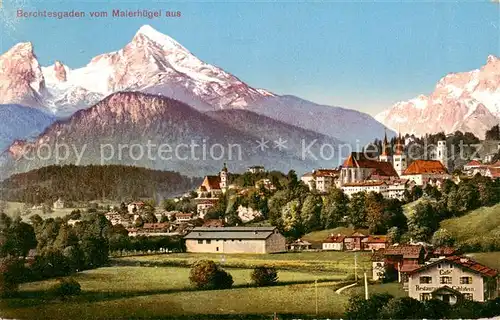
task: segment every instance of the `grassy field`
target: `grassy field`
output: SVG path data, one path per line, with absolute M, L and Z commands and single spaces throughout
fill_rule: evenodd
M 373 285 L 368 285 L 368 290 L 369 294 L 380 293 L 388 293 L 396 297 L 404 297 L 408 295 L 403 289 L 400 283 L 395 282 L 393 283 L 389 283 Z M 357 286 L 352 288 L 347 289 L 342 293 L 345 295 L 351 295 L 355 294 L 360 295 L 365 295 L 364 286 Z
M 500 271 L 500 252 L 483 252 L 479 253 L 470 253 L 466 255 L 472 258 L 472 259 L 489 267 L 492 268 L 496 269 Z
M 70 208 L 58 209 L 53 209 L 53 212 L 45 214 L 44 215 L 41 209 L 32 209 L 30 206 L 29 209 L 30 213 L 27 215 L 20 215 L 24 220 L 28 220 L 30 216 L 37 214 L 44 218 L 44 219 L 49 218 L 63 217 L 71 213 L 74 209 Z M 24 212 L 25 203 L 13 202 L 7 202 L 6 214 L 13 217 L 17 215 L 18 212 Z
M 473 211 L 461 217 L 449 219 L 442 221 L 440 227 L 449 231 L 453 236 L 453 237 L 459 241 L 464 241 L 480 237 L 487 237 L 496 238 L 500 237 L 500 203 L 492 207 L 483 207 Z
M 236 286 L 231 290 L 193 291 L 188 279 L 189 269 L 172 267 L 109 267 L 80 273 L 74 277 L 81 284 L 83 292 L 81 296 L 65 301 L 39 298 L 43 293 L 54 284 L 54 280 L 26 284 L 21 287 L 20 298 L 0 301 L 0 316 L 21 319 L 76 319 L 80 320 L 93 319 L 129 319 L 142 318 L 155 319 L 185 315 L 222 315 L 249 314 L 272 315 L 275 311 L 279 314 L 316 314 L 316 291 L 318 298 L 318 313 L 325 316 L 340 316 L 348 297 L 335 294 L 335 290 L 345 283 L 337 281 L 338 277 L 334 275 L 327 277 L 321 275 L 322 279 L 331 281 L 318 283 L 317 290 L 313 282 L 318 276 L 311 273 L 279 271 L 280 286 L 262 288 L 248 287 L 251 269 L 225 269 L 232 274 Z
M 314 272 L 331 273 L 344 276 L 354 273 L 354 263 L 355 253 L 349 252 L 300 252 L 296 253 L 270 254 L 204 254 L 184 253 L 176 254 L 140 256 L 119 258 L 114 260 L 115 263 L 125 265 L 139 265 L 174 266 L 188 266 L 198 260 L 203 259 L 213 260 L 226 267 L 239 268 L 252 268 L 256 266 L 267 265 L 272 265 L 279 269 L 294 270 L 310 272 Z M 372 270 L 370 261 L 371 253 L 367 252 L 358 252 L 357 256 L 358 271 L 360 272 Z

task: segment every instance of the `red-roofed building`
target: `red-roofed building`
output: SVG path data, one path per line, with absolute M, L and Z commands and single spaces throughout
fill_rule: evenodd
M 370 157 L 364 153 L 354 152 L 343 162 L 340 176 L 340 180 L 342 185 L 355 182 L 361 182 L 367 180 L 383 180 L 398 179 L 398 175 L 391 162 L 377 161 L 375 157 Z
M 361 240 L 362 244 L 363 250 L 375 251 L 380 249 L 384 249 L 386 248 L 388 244 L 388 240 L 386 236 L 378 235 L 369 235 L 368 237 Z
M 380 269 L 385 270 L 386 267 L 393 270 L 398 273 L 398 279 L 401 283 L 404 279 L 401 275 L 402 272 L 406 272 L 417 268 L 424 264 L 426 256 L 425 248 L 421 245 L 393 245 L 379 250 L 372 256 L 373 270 L 373 276 L 374 280 L 378 280 L 380 276 Z
M 425 265 L 411 271 L 407 272 L 409 297 L 422 301 L 432 299 L 439 299 L 449 303 L 454 304 L 462 300 L 471 300 L 483 302 L 498 297 L 498 271 L 481 264 L 467 257 L 459 256 L 449 256 Z
M 403 172 L 402 179 L 407 179 L 415 182 L 417 185 L 422 186 L 431 179 L 450 179 L 451 177 L 448 172 L 445 166 L 440 161 L 436 160 L 416 160 L 411 163 L 407 169 Z
M 487 168 L 486 171 L 485 176 L 494 179 L 499 179 L 500 177 L 500 168 L 490 167 L 491 168 Z

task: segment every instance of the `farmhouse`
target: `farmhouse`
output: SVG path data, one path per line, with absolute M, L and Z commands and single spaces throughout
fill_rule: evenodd
M 388 240 L 386 236 L 373 235 L 369 235 L 369 236 L 361 240 L 363 250 L 367 250 L 374 251 L 381 249 L 385 249 L 388 243 Z
M 467 257 L 455 256 L 450 256 L 436 261 L 409 272 L 408 273 L 408 289 L 410 297 L 420 300 L 428 300 L 434 298 L 442 300 L 451 304 L 455 304 L 463 299 L 468 300 L 472 300 L 481 302 L 498 297 L 498 271 L 480 264 Z
M 186 241 L 186 247 L 188 252 L 220 253 L 273 253 L 286 251 L 286 240 L 275 227 L 220 227 L 216 228 L 210 227 L 206 228 L 202 227 L 194 228 L 194 229 L 184 237 Z
M 312 249 L 312 245 L 310 242 L 300 239 L 297 240 L 288 244 L 287 246 L 289 251 L 299 251 L 310 250 Z

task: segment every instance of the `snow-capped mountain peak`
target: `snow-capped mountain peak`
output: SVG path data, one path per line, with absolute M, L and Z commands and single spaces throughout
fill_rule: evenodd
M 154 42 L 165 50 L 178 50 L 183 51 L 187 53 L 191 53 L 175 40 L 172 38 L 158 31 L 149 25 L 143 25 L 137 32 L 134 37 L 132 41 L 142 41 L 142 36 Z
M 417 98 L 396 103 L 393 107 L 377 115 L 376 119 L 391 128 L 401 127 L 404 132 L 420 135 L 442 131 L 449 133 L 457 130 L 470 131 L 480 137 L 484 136 L 485 130 L 498 123 L 500 116 L 500 59 L 493 55 L 489 55 L 484 66 L 478 69 L 467 72 L 450 73 L 439 80 L 433 92 L 429 95 L 419 95 Z

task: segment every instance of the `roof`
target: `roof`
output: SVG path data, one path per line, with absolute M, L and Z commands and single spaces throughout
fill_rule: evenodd
M 144 223 L 143 228 L 146 229 L 164 229 L 169 227 L 169 223 Z
M 500 176 L 500 168 L 488 168 L 489 174 L 490 172 L 491 177 L 495 178 L 499 178 Z
M 374 169 L 373 174 L 380 176 L 390 176 L 399 177 L 393 166 L 390 162 L 383 162 L 374 160 L 369 158 L 363 153 L 356 152 L 352 152 L 350 156 L 343 162 L 342 168 L 367 168 Z
M 417 273 L 423 271 L 440 263 L 445 262 L 449 262 L 455 265 L 476 273 L 480 274 L 487 277 L 495 277 L 498 275 L 498 271 L 483 265 L 467 257 L 461 256 L 449 256 L 438 260 L 434 262 L 423 266 L 410 272 L 411 273 Z
M 464 166 L 481 166 L 482 164 L 482 163 L 476 160 L 473 160 L 471 161 Z
M 362 240 L 362 242 L 367 243 L 387 243 L 388 241 L 387 236 L 381 236 L 373 235 L 369 235 L 368 237 Z
M 451 247 L 437 247 L 439 248 L 435 248 L 432 253 L 433 255 L 446 256 L 452 255 L 456 253 L 457 251 L 455 248 Z
M 404 171 L 403 175 L 407 175 L 428 174 L 447 174 L 448 172 L 441 162 L 437 160 L 416 160 L 411 163 L 409 167 Z
M 420 253 L 424 250 L 424 247 L 420 245 L 394 245 L 389 247 L 384 250 L 384 255 L 399 255 L 404 257 L 402 258 L 418 258 L 420 257 Z
M 198 227 L 193 229 L 190 233 L 185 236 L 184 239 L 226 239 L 230 240 L 241 239 L 249 239 L 264 240 L 273 234 L 276 228 L 274 227 L 222 227 L 218 228 L 202 227 Z
M 494 163 L 489 166 L 495 168 L 500 168 L 500 160 L 499 160 Z
M 313 174 L 316 177 L 334 177 L 339 175 L 339 170 L 335 169 L 318 169 L 314 171 Z
M 204 222 L 203 227 L 224 227 L 224 221 L 221 219 L 209 219 Z
M 297 245 L 308 246 L 313 245 L 309 242 L 301 239 L 297 239 L 296 241 L 290 243 L 290 245 Z
M 216 190 L 220 189 L 220 176 L 215 176 L 209 175 L 211 176 L 206 176 L 202 184 L 202 186 L 207 186 L 211 189 L 216 189 Z
M 191 217 L 194 215 L 191 213 L 176 213 L 175 216 L 178 217 Z

